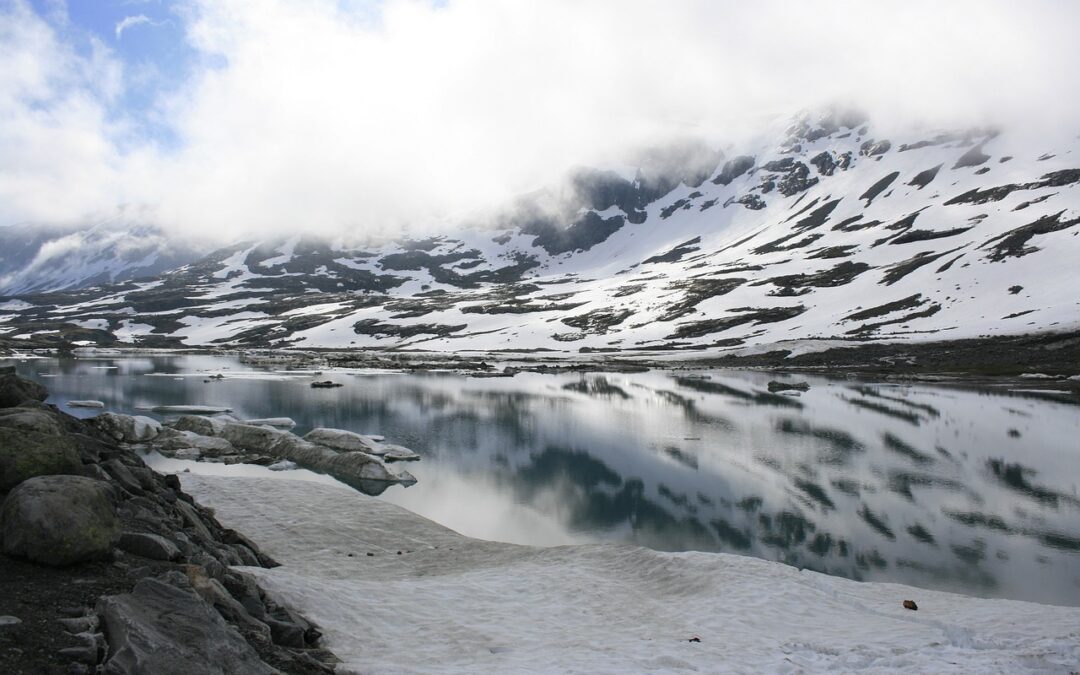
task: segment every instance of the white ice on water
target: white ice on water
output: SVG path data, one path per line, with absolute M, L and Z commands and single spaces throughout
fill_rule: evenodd
M 283 565 L 273 569 L 250 569 L 268 590 L 318 623 L 326 635 L 326 645 L 345 662 L 339 672 L 373 673 L 428 672 L 820 672 L 827 671 L 1000 672 L 1071 672 L 1080 665 L 1080 609 L 1013 601 L 980 599 L 892 584 L 855 582 L 748 557 L 707 553 L 664 553 L 633 546 L 583 545 L 536 548 L 467 538 L 394 505 L 336 486 L 297 481 L 182 474 L 184 488 L 216 511 L 219 520 L 247 534 Z M 904 598 L 918 601 L 918 612 L 901 608 Z

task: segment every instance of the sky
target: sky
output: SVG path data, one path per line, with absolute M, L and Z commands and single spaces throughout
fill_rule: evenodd
M 86 224 L 114 220 L 162 225 L 173 232 L 226 239 L 266 232 L 390 232 L 435 226 L 559 180 L 574 165 L 618 166 L 643 147 L 694 138 L 731 150 L 770 120 L 833 103 L 858 105 L 879 125 L 922 124 L 947 128 L 991 123 L 1029 132 L 1073 128 L 1080 117 L 1080 47 L 1071 33 L 1080 22 L 1080 3 L 1042 0 L 1020 3 L 1001 0 L 900 1 L 569 0 L 0 0 L 0 224 Z

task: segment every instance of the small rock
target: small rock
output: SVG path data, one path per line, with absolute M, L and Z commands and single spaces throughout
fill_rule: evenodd
M 919 609 L 917 605 L 914 600 L 903 600 L 903 608 L 914 611 Z
M 123 532 L 118 545 L 120 549 L 135 555 L 156 560 L 170 561 L 179 558 L 181 553 L 176 545 L 164 537 L 154 534 L 130 532 Z
M 695 643 L 700 643 L 701 639 L 696 636 L 692 636 L 694 637 L 689 638 L 688 642 Z

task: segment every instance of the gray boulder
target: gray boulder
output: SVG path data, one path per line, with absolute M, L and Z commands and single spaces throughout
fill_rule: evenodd
M 60 566 L 107 558 L 119 533 L 119 525 L 111 499 L 112 488 L 103 481 L 77 476 L 40 476 L 23 481 L 8 496 L 0 509 L 0 531 L 4 553 L 47 565 Z
M 105 597 L 99 600 L 97 607 L 110 648 L 110 655 L 105 664 L 105 672 L 111 675 L 134 675 L 148 673 L 159 675 L 188 675 L 192 673 L 211 675 L 269 675 L 275 671 L 259 659 L 258 655 L 242 636 L 192 590 L 178 587 L 153 579 L 144 579 L 137 583 L 132 593 Z
M 91 420 L 94 425 L 117 440 L 134 443 L 150 441 L 156 437 L 161 431 L 161 424 L 156 420 L 143 416 L 136 416 L 106 412 L 95 417 Z
M 280 433 L 276 442 L 271 444 L 265 452 L 278 459 L 291 461 L 304 468 L 329 475 L 365 493 L 375 495 L 379 494 L 392 484 L 412 484 L 409 480 L 403 481 L 399 476 L 389 472 L 385 465 L 375 457 L 362 452 L 339 452 L 318 444 L 313 443 L 288 433 Z
M 65 435 L 66 431 L 57 417 L 51 412 L 45 409 L 29 407 L 15 407 L 17 408 L 0 409 L 0 428 L 4 428 L 36 432 L 56 436 Z
M 18 428 L 7 428 L 0 425 L 0 494 L 7 492 L 27 479 L 37 476 L 62 474 L 67 475 L 83 475 L 83 468 L 75 443 L 67 436 L 54 434 L 51 429 L 45 433 Z M 10 419 L 12 415 L 0 419 Z
M 125 532 L 120 537 L 118 545 L 120 549 L 135 555 L 156 560 L 170 561 L 179 558 L 181 554 L 180 550 L 174 543 L 159 535 L 147 533 Z
M 198 454 L 213 457 L 234 454 L 238 451 L 227 439 L 217 437 L 201 435 L 195 432 L 184 430 L 164 429 L 161 434 L 151 442 L 152 447 L 165 456 L 177 456 L 178 452 L 188 449 L 198 449 Z
M 219 418 L 196 415 L 183 415 L 168 425 L 179 431 L 187 431 L 202 436 L 216 436 L 220 434 L 228 421 Z
M 305 435 L 303 440 L 341 451 L 359 451 L 377 455 L 382 454 L 382 450 L 379 443 L 368 437 L 346 430 L 326 428 L 316 428 Z
M 267 453 L 280 440 L 285 437 L 287 433 L 268 427 L 251 425 L 239 423 L 227 423 L 220 435 L 238 448 L 252 452 Z
M 48 395 L 46 388 L 40 384 L 17 375 L 13 366 L 0 367 L 0 408 L 6 408 L 15 407 L 27 401 L 44 401 Z

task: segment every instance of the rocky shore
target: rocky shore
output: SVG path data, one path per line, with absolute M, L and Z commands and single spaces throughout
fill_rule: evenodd
M 135 442 L 185 437 L 182 430 L 163 431 L 153 419 L 104 414 L 92 420 L 79 420 L 43 403 L 47 396 L 45 387 L 0 368 L 0 666 L 3 673 L 151 673 L 308 674 L 333 672 L 334 655 L 320 647 L 321 629 L 266 593 L 251 576 L 233 567 L 271 568 L 278 564 L 242 534 L 219 524 L 213 513 L 184 492 L 176 475 L 163 476 L 148 468 L 136 452 Z M 255 442 L 246 440 L 260 426 L 236 424 L 227 434 L 248 450 Z M 307 449 L 304 441 L 281 455 Z

